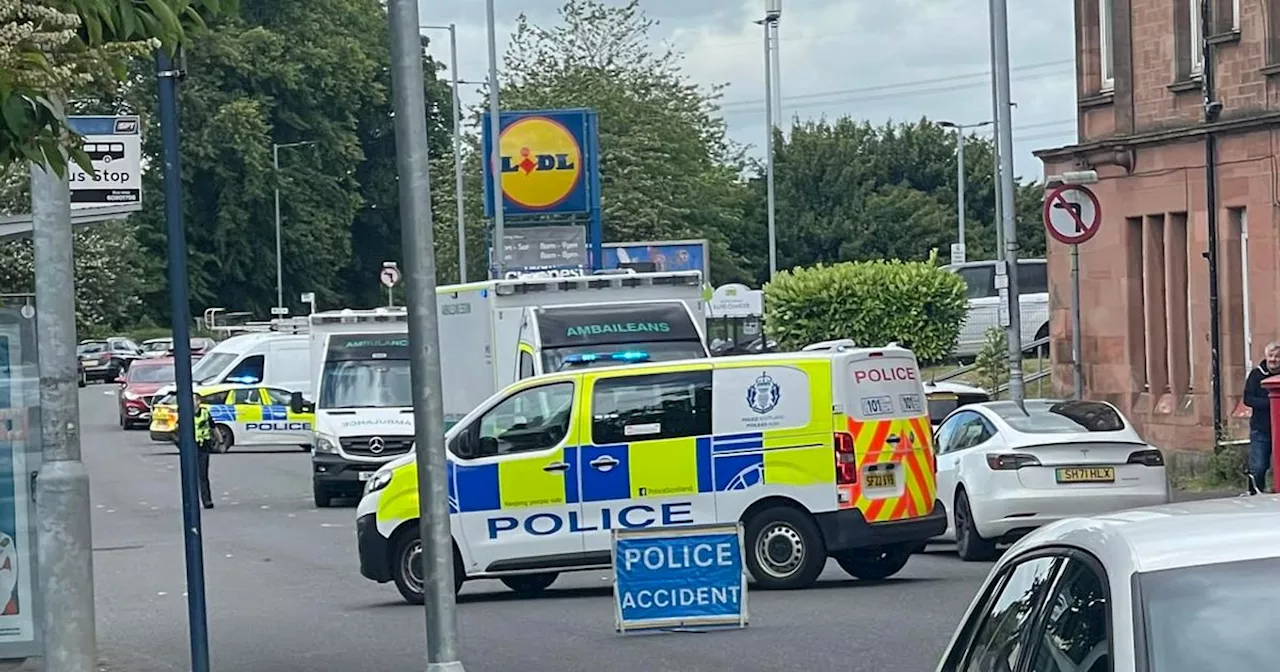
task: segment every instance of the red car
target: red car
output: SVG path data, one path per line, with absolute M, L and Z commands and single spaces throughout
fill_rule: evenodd
M 175 379 L 173 358 L 138 359 L 129 367 L 128 371 L 114 381 L 121 386 L 118 394 L 119 424 L 122 429 L 130 429 L 136 426 L 149 427 L 151 416 L 151 408 L 154 403 L 157 391 L 165 386 L 173 384 Z

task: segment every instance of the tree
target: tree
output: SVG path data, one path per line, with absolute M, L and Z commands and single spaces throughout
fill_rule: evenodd
M 78 333 L 83 336 L 96 335 L 133 326 L 137 321 L 142 281 L 137 272 L 141 259 L 134 241 L 133 225 L 127 221 L 117 220 L 77 229 L 74 240 L 74 274 L 76 286 L 76 321 Z M 21 239 L 0 244 L 0 293 L 30 293 L 34 291 L 34 259 L 31 239 Z
M 357 305 L 378 301 L 377 273 L 382 261 L 400 256 L 394 136 L 391 117 L 389 48 L 386 13 L 377 5 L 359 0 L 253 0 L 244 4 L 243 17 L 219 22 L 188 49 L 188 75 L 181 92 L 184 201 L 193 310 L 216 305 L 265 315 L 276 302 L 274 187 L 280 185 L 285 304 L 297 306 L 299 293 L 313 290 L 322 306 Z M 161 320 L 168 314 L 167 287 L 160 277 L 165 251 L 164 213 L 157 206 L 139 215 L 140 240 L 153 262 L 153 279 L 146 297 L 149 312 Z M 436 64 L 425 59 L 433 150 L 442 151 L 449 141 L 439 111 L 450 105 L 446 87 L 435 80 Z M 162 194 L 162 176 L 151 170 L 144 179 L 144 188 L 151 194 Z M 146 120 L 154 119 L 154 97 L 135 99 Z M 273 143 L 313 143 L 280 149 L 280 173 L 273 169 Z M 160 151 L 158 132 L 147 134 L 146 152 L 155 157 Z
M 929 121 L 878 126 L 846 117 L 835 120 L 796 123 L 788 136 L 774 135 L 779 269 L 811 264 L 890 258 L 922 260 L 933 250 L 947 251 L 956 238 L 956 183 L 955 142 L 953 134 Z M 990 258 L 995 254 L 993 148 L 989 140 L 973 136 L 966 141 L 966 242 L 970 259 Z M 761 281 L 767 276 L 767 258 L 763 169 L 751 181 L 753 195 L 744 217 L 750 224 L 733 241 L 733 251 L 758 262 L 753 270 Z M 1019 186 L 1016 197 L 1021 247 L 1024 255 L 1042 255 L 1045 247 L 1039 216 L 1039 187 Z
M 680 55 L 670 50 L 652 51 L 647 37 L 655 23 L 639 9 L 637 0 L 616 7 L 596 0 L 569 0 L 560 7 L 558 25 L 540 27 L 521 14 L 504 60 L 504 79 L 501 98 L 504 109 L 592 108 L 599 114 L 601 194 L 605 235 L 608 242 L 691 238 L 709 238 L 716 282 L 745 278 L 743 257 L 730 253 L 728 240 L 739 223 L 746 195 L 737 179 L 742 159 L 726 138 L 724 122 L 715 111 L 721 87 L 705 89 L 692 83 L 680 68 Z M 478 183 L 470 199 L 480 204 Z
M 125 77 L 129 59 L 147 54 L 161 46 L 174 50 L 205 27 L 205 18 L 236 10 L 238 0 L 62 0 L 54 2 L 31 0 L 0 0 L 0 166 L 16 161 L 28 161 L 49 166 L 62 175 L 68 155 L 90 171 L 88 157 L 79 148 L 78 139 L 67 128 L 61 99 L 86 87 L 109 87 Z

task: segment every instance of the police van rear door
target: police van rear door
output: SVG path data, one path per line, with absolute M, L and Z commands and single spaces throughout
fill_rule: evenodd
M 894 347 L 876 349 L 866 348 L 847 351 L 837 355 L 839 371 L 837 389 L 846 420 L 847 433 L 851 436 L 857 466 L 856 481 L 842 487 L 851 504 L 861 510 L 868 522 L 887 522 L 923 516 L 931 512 L 935 496 L 935 487 L 931 448 L 931 433 L 924 390 L 916 358 L 910 350 Z

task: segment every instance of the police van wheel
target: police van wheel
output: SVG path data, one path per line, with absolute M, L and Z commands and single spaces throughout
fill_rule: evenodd
M 552 585 L 558 577 L 558 573 L 548 573 L 508 576 L 500 578 L 501 582 L 517 593 L 524 596 L 530 596 L 538 594 Z
M 845 552 L 834 556 L 842 569 L 855 578 L 870 581 L 886 579 L 902 570 L 912 554 L 914 547 L 908 543 L 884 548 Z
M 781 506 L 767 509 L 753 516 L 746 524 L 746 559 L 748 567 L 759 588 L 771 590 L 799 589 L 813 586 L 825 565 L 827 556 L 820 532 L 812 519 L 807 513 L 789 507 Z
M 393 580 L 403 599 L 410 604 L 421 605 L 424 601 L 421 557 L 422 551 L 420 534 L 417 523 L 408 525 L 396 535 L 396 539 L 391 570 Z M 455 545 L 453 553 L 455 597 L 458 593 L 466 577 L 460 556 Z
M 319 508 L 328 508 L 332 506 L 333 497 L 331 493 L 318 483 L 313 483 L 313 497 L 315 505 Z

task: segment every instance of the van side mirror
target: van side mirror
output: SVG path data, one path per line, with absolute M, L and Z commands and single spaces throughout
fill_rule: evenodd
M 472 430 L 469 428 L 454 437 L 449 444 L 449 451 L 460 458 L 469 459 L 479 456 L 476 447 L 475 436 Z
M 295 413 L 301 414 L 305 412 L 305 400 L 301 392 L 292 392 L 290 399 L 290 410 Z

